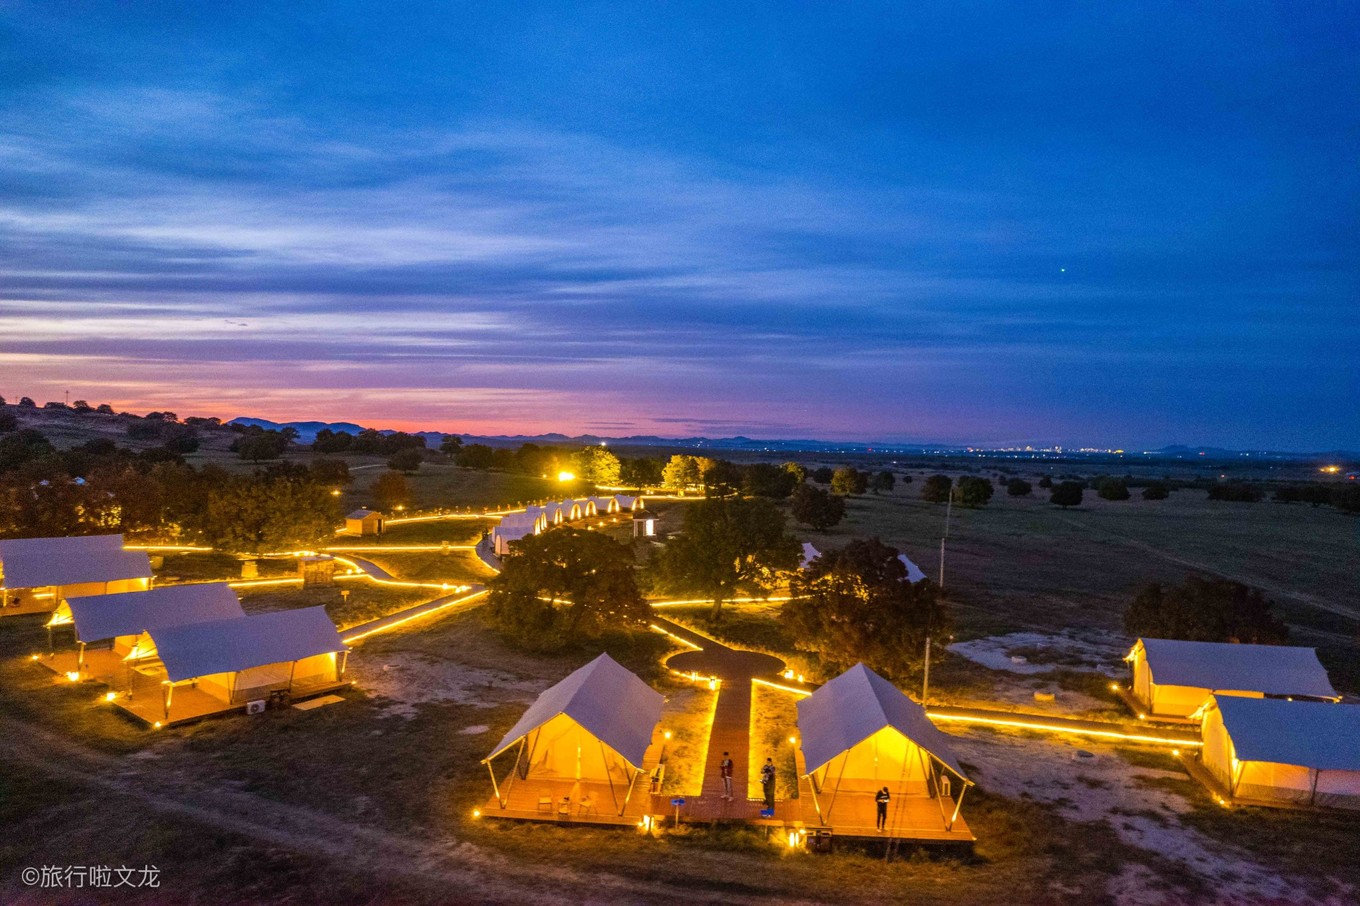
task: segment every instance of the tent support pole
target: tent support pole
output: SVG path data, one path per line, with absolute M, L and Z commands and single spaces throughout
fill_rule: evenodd
M 166 683 L 164 687 L 163 701 L 164 711 L 164 719 L 168 721 L 173 692 L 173 683 Z
M 506 802 L 502 799 L 498 783 L 494 771 L 492 759 L 487 759 L 486 763 L 488 768 L 496 798 L 502 809 L 506 808 Z
M 337 680 L 338 682 L 347 672 L 347 663 L 350 650 L 347 648 L 342 652 L 340 665 Z
M 835 801 L 838 794 L 840 785 L 843 779 L 844 771 L 848 762 L 849 750 L 842 754 L 842 763 L 840 772 L 838 776 L 835 789 L 833 789 L 832 797 L 828 805 L 826 816 L 829 820 Z
M 82 671 L 84 666 L 84 657 L 86 645 L 82 640 L 79 644 L 79 648 L 77 664 L 77 672 Z
M 608 766 L 608 758 L 603 741 L 597 738 L 601 751 L 602 761 L 605 766 L 605 772 L 606 778 L 609 783 L 612 798 L 615 806 L 619 806 L 619 803 L 612 776 L 612 772 Z M 626 799 L 624 805 L 620 807 L 619 814 L 621 816 L 626 805 Z M 578 782 L 580 778 L 579 759 L 579 748 L 578 751 Z
M 297 660 L 290 663 L 290 673 L 287 690 L 291 698 Z
M 1317 769 L 1312 772 L 1313 775 L 1310 794 L 1309 805 L 1311 806 L 1315 805 L 1318 784 L 1320 780 L 1321 769 Z
M 818 796 L 818 785 L 815 774 L 809 774 L 808 776 L 810 791 L 812 795 L 815 810 L 818 816 L 819 823 L 825 826 L 826 820 L 822 812 Z
M 635 769 L 626 794 L 624 798 L 623 805 L 620 809 L 619 816 L 622 817 L 626 809 L 628 803 L 630 799 L 638 778 L 644 772 L 643 768 Z
M 960 791 L 955 807 L 954 811 L 948 823 L 947 830 L 951 830 L 959 815 L 963 798 L 970 785 L 965 783 Z

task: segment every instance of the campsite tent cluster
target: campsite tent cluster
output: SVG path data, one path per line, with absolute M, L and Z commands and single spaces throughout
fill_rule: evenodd
M 511 553 L 512 544 L 526 537 L 539 534 L 551 527 L 578 520 L 602 515 L 636 511 L 643 508 L 643 498 L 621 495 L 609 497 L 594 496 L 580 499 L 571 499 L 528 507 L 524 510 L 506 515 L 492 531 L 493 548 L 497 556 L 505 556 Z
M 1132 693 L 1146 717 L 1198 723 L 1201 734 L 1200 764 L 1233 799 L 1260 804 L 1305 804 L 1360 809 L 1360 707 L 1341 702 L 1313 648 L 1140 639 L 1126 657 L 1132 670 Z
M 70 627 L 76 649 L 49 653 L 41 662 L 72 681 L 97 680 L 113 689 L 116 704 L 150 723 L 170 723 L 223 711 L 281 693 L 291 696 L 312 694 L 344 686 L 346 648 L 323 606 L 247 616 L 235 592 L 223 582 L 149 588 L 151 570 L 146 552 L 124 550 L 121 535 L 26 540 L 0 542 L 6 581 L 39 582 L 51 592 L 41 599 L 49 631 L 57 634 Z

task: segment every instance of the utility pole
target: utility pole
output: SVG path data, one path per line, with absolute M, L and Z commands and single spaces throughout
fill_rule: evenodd
M 941 592 L 944 586 L 945 543 L 949 532 L 950 520 L 952 512 L 952 499 L 954 495 L 954 489 L 951 485 L 947 500 L 946 518 L 940 545 L 939 585 Z M 928 700 L 931 645 L 931 637 L 930 614 L 928 613 L 927 631 L 925 641 L 922 707 L 926 707 Z

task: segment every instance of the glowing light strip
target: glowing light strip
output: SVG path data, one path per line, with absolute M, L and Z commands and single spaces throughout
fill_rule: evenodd
M 166 552 L 212 552 L 214 549 L 210 547 L 187 545 L 146 545 L 124 544 L 122 549 L 133 551 Z
M 668 607 L 690 605 L 711 605 L 715 602 L 711 599 L 689 599 L 685 600 L 674 600 L 654 601 L 646 602 L 653 607 Z M 789 596 L 775 596 L 767 598 L 748 597 L 727 599 L 724 603 L 738 604 L 747 603 L 780 603 L 792 600 Z
M 434 515 L 391 518 L 385 520 L 385 525 L 393 525 L 454 519 L 484 519 L 507 515 L 517 512 L 524 512 L 523 508 L 519 509 L 514 509 L 487 511 L 481 513 L 443 514 Z
M 364 570 L 354 561 L 341 556 L 333 556 L 334 561 L 346 564 L 375 583 L 392 587 L 421 588 L 430 588 L 448 591 L 455 591 L 468 588 L 469 586 L 453 583 L 427 583 L 415 582 L 393 579 L 385 579 L 374 576 Z
M 783 691 L 804 696 L 810 696 L 812 691 L 789 686 L 772 681 L 755 677 L 752 677 L 751 683 L 766 686 Z
M 410 615 L 402 619 L 380 626 L 359 634 L 347 636 L 342 634 L 342 641 L 347 644 L 352 644 L 370 636 L 386 632 L 416 620 L 437 614 L 457 605 L 465 604 L 488 593 L 485 589 L 461 598 L 455 599 L 435 608 Z
M 229 587 L 235 588 L 266 586 L 288 584 L 296 584 L 304 581 L 299 577 L 289 577 L 291 578 L 273 579 L 239 580 L 226 583 Z M 208 583 L 185 583 L 188 584 L 210 584 Z
M 676 634 L 669 631 L 654 623 L 650 623 L 649 628 L 673 639 L 687 646 L 693 650 L 703 650 L 702 646 L 696 644 Z
M 1056 725 L 1043 723 L 1030 723 L 1021 721 L 968 715 L 955 715 L 928 711 L 927 715 L 932 719 L 992 725 L 1079 735 L 1093 736 L 1130 741 L 1151 743 L 1173 747 L 1201 747 L 1204 743 L 1199 740 L 1171 739 L 1143 734 Z
M 339 546 L 324 548 L 324 552 L 332 553 L 337 552 L 431 552 L 454 551 L 468 551 L 476 549 L 476 545 L 458 544 L 432 544 L 430 545 L 353 545 Z

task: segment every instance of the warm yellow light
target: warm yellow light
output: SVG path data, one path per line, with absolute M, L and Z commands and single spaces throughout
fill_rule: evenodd
M 1110 686 L 1111 691 L 1119 691 L 1120 688 L 1118 683 L 1111 683 Z
M 1138 719 L 1141 720 L 1145 720 L 1147 719 L 1147 715 L 1143 713 L 1139 713 L 1138 715 Z
M 70 671 L 65 674 L 66 679 L 73 683 L 80 681 L 80 674 L 74 671 Z
M 1172 749 L 1171 754 L 1176 757 L 1179 757 L 1180 753 L 1180 749 Z
M 1319 470 L 1325 473 L 1335 474 L 1340 472 L 1340 466 L 1334 465 L 1327 465 Z
M 111 691 L 106 693 L 104 697 L 105 701 L 111 702 L 116 699 L 116 693 Z
M 37 661 L 40 659 L 40 655 L 35 653 L 30 656 L 31 661 Z
M 791 669 L 787 669 L 782 675 L 784 679 L 792 680 L 795 676 L 795 672 Z
M 162 727 L 162 723 L 158 721 L 153 724 L 153 729 L 161 729 Z
M 337 489 L 330 492 L 332 496 L 336 496 L 337 497 L 341 495 L 341 491 Z
M 667 730 L 663 732 L 663 738 L 668 741 L 672 739 L 672 731 Z
M 559 482 L 570 482 L 575 480 L 576 478 L 575 474 L 569 471 L 562 471 L 558 473 L 557 478 Z
M 797 848 L 799 844 L 799 835 L 797 831 L 790 831 L 788 834 L 787 844 L 790 849 Z
M 474 809 L 472 813 L 473 818 L 476 819 L 480 818 L 482 815 L 481 809 Z

